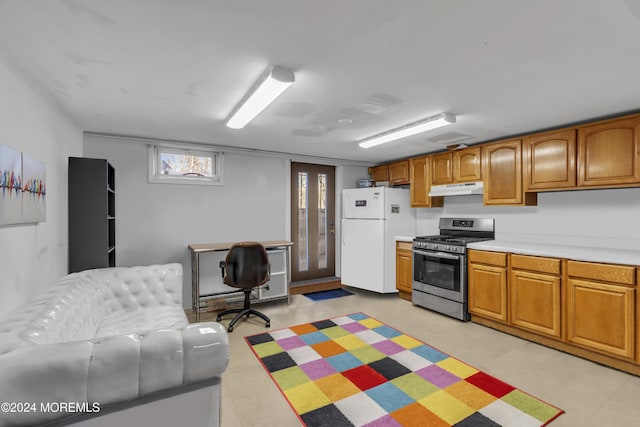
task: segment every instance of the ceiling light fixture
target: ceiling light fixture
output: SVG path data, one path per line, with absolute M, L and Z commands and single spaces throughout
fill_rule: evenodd
M 441 127 L 456 122 L 456 116 L 448 113 L 443 113 L 402 126 L 362 140 L 359 142 L 359 146 L 363 148 L 368 148 L 399 139 Z
M 286 68 L 276 66 L 268 69 L 236 107 L 227 122 L 225 126 L 235 129 L 241 129 L 253 119 L 268 106 L 292 84 L 295 80 L 295 76 L 293 72 Z

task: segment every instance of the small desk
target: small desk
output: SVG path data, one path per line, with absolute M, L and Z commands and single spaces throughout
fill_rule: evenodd
M 191 256 L 192 282 L 192 309 L 194 310 L 196 323 L 200 320 L 200 313 L 202 309 L 201 301 L 214 297 L 218 297 L 227 294 L 242 292 L 242 290 L 232 291 L 225 291 L 217 293 L 212 293 L 204 295 L 200 295 L 200 254 L 211 252 L 228 251 L 234 243 L 210 243 L 206 244 L 188 244 Z M 278 249 L 285 249 L 284 271 L 286 276 L 286 298 L 289 299 L 290 277 L 290 248 L 294 242 L 286 241 L 262 241 L 261 243 L 268 252 Z M 270 299 L 277 299 L 275 298 L 266 298 L 263 300 Z

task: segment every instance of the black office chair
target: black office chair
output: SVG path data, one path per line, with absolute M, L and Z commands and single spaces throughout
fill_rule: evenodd
M 263 245 L 257 242 L 241 242 L 233 245 L 229 250 L 225 261 L 220 263 L 224 279 L 224 283 L 229 286 L 243 289 L 244 293 L 244 307 L 226 310 L 218 314 L 217 319 L 218 323 L 224 315 L 234 313 L 238 313 L 228 326 L 228 332 L 232 332 L 235 324 L 244 316 L 249 317 L 251 313 L 266 321 L 266 327 L 270 327 L 270 318 L 258 311 L 251 308 L 250 303 L 250 298 L 252 290 L 270 280 L 270 267 L 267 252 Z

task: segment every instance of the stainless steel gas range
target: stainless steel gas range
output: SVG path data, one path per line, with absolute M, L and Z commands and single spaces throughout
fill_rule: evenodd
M 440 218 L 439 223 L 440 234 L 431 236 L 418 236 L 413 241 L 413 281 L 412 298 L 413 304 L 465 321 L 470 319 L 467 303 L 467 244 L 478 241 L 493 240 L 495 236 L 494 219 L 466 218 Z

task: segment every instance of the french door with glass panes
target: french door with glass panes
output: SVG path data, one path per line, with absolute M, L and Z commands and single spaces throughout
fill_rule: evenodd
M 318 165 L 292 162 L 291 167 L 291 208 L 292 240 L 294 244 L 291 252 L 292 264 L 292 282 L 334 276 L 335 272 L 335 214 L 334 210 L 335 194 L 335 171 L 333 166 Z

